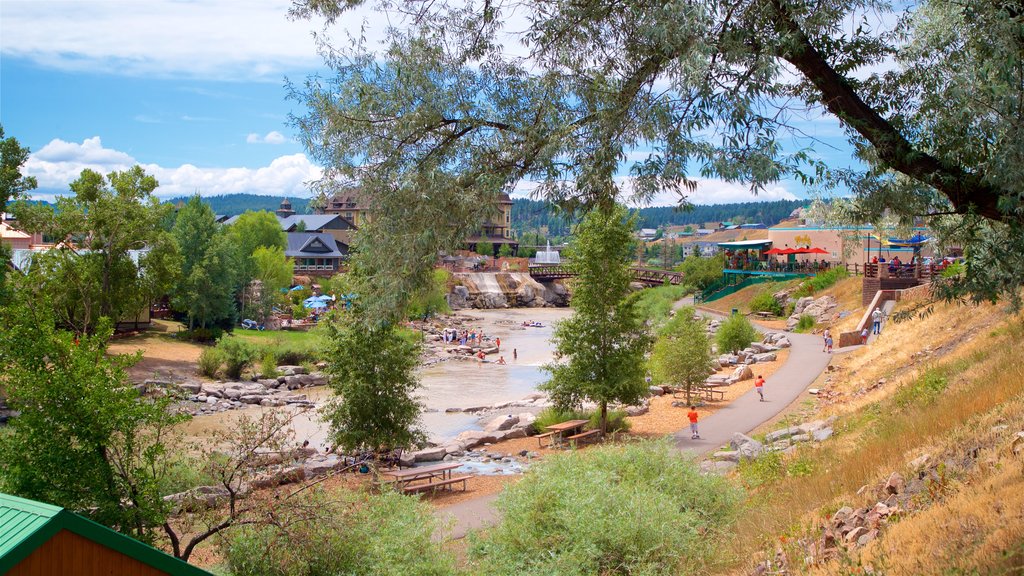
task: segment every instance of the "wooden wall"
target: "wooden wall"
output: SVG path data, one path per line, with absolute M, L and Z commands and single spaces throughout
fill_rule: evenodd
M 67 575 L 82 576 L 168 576 L 165 572 L 158 570 L 128 556 L 66 530 L 61 530 L 54 537 L 38 548 L 9 572 L 7 576 L 63 576 Z

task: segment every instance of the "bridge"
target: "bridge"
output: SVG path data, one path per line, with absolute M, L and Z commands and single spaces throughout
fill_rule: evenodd
M 674 285 L 679 285 L 683 283 L 683 275 L 677 272 L 655 269 L 632 267 L 630 271 L 631 281 L 642 283 L 648 286 L 660 286 L 667 283 Z M 561 279 L 573 277 L 577 274 L 571 265 L 548 265 L 530 266 L 529 273 L 534 279 L 539 281 Z

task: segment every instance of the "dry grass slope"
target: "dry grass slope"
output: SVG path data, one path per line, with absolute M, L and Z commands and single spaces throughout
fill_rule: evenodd
M 1016 348 L 1024 335 L 1024 323 L 1019 316 L 1008 317 L 1002 309 L 992 306 L 965 308 L 939 305 L 932 317 L 889 327 L 877 344 L 837 361 L 839 371 L 823 378 L 822 385 L 838 393 L 838 401 L 821 408 L 819 414 L 839 414 L 835 438 L 818 446 L 805 446 L 784 466 L 801 472 L 767 481 L 754 491 L 730 549 L 731 572 L 749 573 L 755 563 L 783 548 L 793 560 L 790 570 L 832 574 L 868 573 L 863 568 L 886 574 L 1020 574 L 1024 563 L 1024 480 L 1021 456 L 1008 453 L 1006 443 L 1017 431 L 1024 430 L 1024 368 L 1017 360 Z M 816 537 L 821 522 L 841 506 L 861 507 L 875 504 L 879 497 L 870 488 L 896 470 L 910 478 L 909 461 L 927 453 L 936 461 L 946 462 L 942 481 L 917 496 L 912 510 L 862 551 L 830 563 L 806 566 L 802 562 L 806 554 L 797 539 Z M 946 388 L 931 396 L 921 392 L 924 381 L 945 383 Z M 868 390 L 881 377 L 887 383 Z

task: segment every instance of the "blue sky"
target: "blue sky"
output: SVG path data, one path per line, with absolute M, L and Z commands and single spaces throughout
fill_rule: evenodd
M 8 136 L 13 136 L 34 152 L 25 169 L 40 181 L 39 198 L 67 192 L 67 185 L 87 166 L 103 173 L 141 164 L 161 182 L 160 197 L 194 194 L 212 195 L 240 192 L 298 197 L 309 197 L 307 182 L 321 174 L 296 142 L 286 119 L 289 113 L 302 114 L 301 104 L 285 99 L 284 78 L 299 81 L 322 67 L 312 33 L 321 29 L 320 23 L 287 19 L 288 0 L 79 0 L 59 2 L 44 0 L 3 0 L 0 4 L 0 120 Z M 830 161 L 849 163 L 847 149 L 835 120 L 811 118 L 801 122 L 802 127 L 839 149 L 817 148 Z M 701 181 L 694 202 L 703 203 L 743 201 L 755 199 L 743 187 L 713 180 Z M 384 19 L 365 10 L 349 15 L 332 34 L 366 27 L 370 40 Z M 783 182 L 760 195 L 761 199 L 804 197 L 804 192 L 793 182 Z M 668 195 L 659 204 L 674 202 Z

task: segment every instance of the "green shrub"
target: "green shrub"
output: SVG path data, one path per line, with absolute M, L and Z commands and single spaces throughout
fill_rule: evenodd
M 560 411 L 553 407 L 549 407 L 544 409 L 537 415 L 533 425 L 536 430 L 541 431 L 551 425 L 556 424 L 570 420 L 585 419 L 590 419 L 590 415 L 584 412 L 570 411 Z
M 231 531 L 221 545 L 221 551 L 231 574 L 235 576 L 304 576 L 338 574 L 392 575 L 408 574 L 442 576 L 455 574 L 453 558 L 431 539 L 436 523 L 430 505 L 391 491 L 377 495 L 335 490 L 329 496 L 316 489 L 300 494 L 274 512 L 275 525 L 256 527 L 244 527 Z
M 899 389 L 894 396 L 894 402 L 900 407 L 922 404 L 931 404 L 948 386 L 948 378 L 942 370 L 932 368 L 926 371 L 915 380 Z
M 322 352 L 316 342 L 304 342 L 290 341 L 278 339 L 262 347 L 263 354 L 273 354 L 277 365 L 300 365 L 306 362 L 315 362 L 322 359 Z
M 172 456 L 169 460 L 166 474 L 160 477 L 158 487 L 159 493 L 164 496 L 186 491 L 199 486 L 205 486 L 217 483 L 216 477 L 210 473 L 210 468 L 197 458 L 183 455 Z
M 218 327 L 210 328 L 197 328 L 190 330 L 186 330 L 175 333 L 175 337 L 179 339 L 189 341 L 201 343 L 214 343 L 223 335 L 224 331 Z
M 751 312 L 768 312 L 776 316 L 782 316 L 783 312 L 783 308 L 770 292 L 763 291 L 749 301 L 749 308 Z
M 785 467 L 783 461 L 783 456 L 781 452 L 774 451 L 763 453 L 755 459 L 741 461 L 738 467 L 740 479 L 744 486 L 748 488 L 755 488 L 764 484 L 774 482 L 783 477 L 785 473 Z
M 198 368 L 200 373 L 205 376 L 211 378 L 216 378 L 221 366 L 223 363 L 223 356 L 219 349 L 212 347 L 208 347 L 202 351 L 198 359 Z
M 289 291 L 288 296 L 290 303 L 294 306 L 301 306 L 306 299 L 312 296 L 312 290 L 308 287 L 303 286 L 300 290 Z
M 805 333 L 813 329 L 816 324 L 816 320 L 814 316 L 806 314 L 802 314 L 799 318 L 798 322 L 794 330 L 799 333 Z
M 679 272 L 683 273 L 685 282 L 699 289 L 703 289 L 722 278 L 725 265 L 725 255 L 721 254 L 706 258 L 692 254 L 676 267 Z
M 554 455 L 535 465 L 523 480 L 509 487 L 500 497 L 497 505 L 504 520 L 496 527 L 480 536 L 472 535 L 470 549 L 471 573 L 487 575 L 563 575 L 568 576 L 602 574 L 673 575 L 705 570 L 716 558 L 716 548 L 729 536 L 738 505 L 738 493 L 723 478 L 701 475 L 695 463 L 683 457 L 673 445 L 664 441 L 594 447 L 578 453 Z
M 816 275 L 803 282 L 793 295 L 798 298 L 800 297 L 813 295 L 815 293 L 828 288 L 832 286 L 840 280 L 850 275 L 844 267 L 836 267 Z
M 614 432 L 625 432 L 629 431 L 631 424 L 626 420 L 627 414 L 621 410 L 609 410 L 607 416 L 607 430 L 609 433 Z M 588 429 L 600 429 L 600 411 L 595 411 L 589 415 L 589 420 Z
M 260 366 L 260 372 L 263 378 L 267 379 L 270 378 L 276 378 L 279 374 L 277 369 L 278 361 L 276 355 L 271 351 L 265 351 L 262 356 Z
M 755 329 L 748 319 L 744 316 L 739 314 L 732 314 L 721 323 L 716 334 L 716 340 L 719 352 L 723 353 L 739 351 L 747 347 L 757 339 L 757 333 Z
M 643 290 L 636 293 L 631 297 L 635 298 L 635 310 L 642 318 L 656 328 L 667 320 L 675 303 L 693 290 L 688 286 L 667 285 Z
M 242 338 L 230 336 L 226 336 L 219 340 L 216 347 L 223 361 L 225 377 L 232 379 L 238 379 L 245 367 L 252 363 L 258 357 L 258 351 L 257 347 Z
M 301 320 L 306 318 L 309 316 L 309 312 L 307 308 L 301 304 L 297 304 L 292 306 L 291 310 L 293 319 L 297 320 Z

